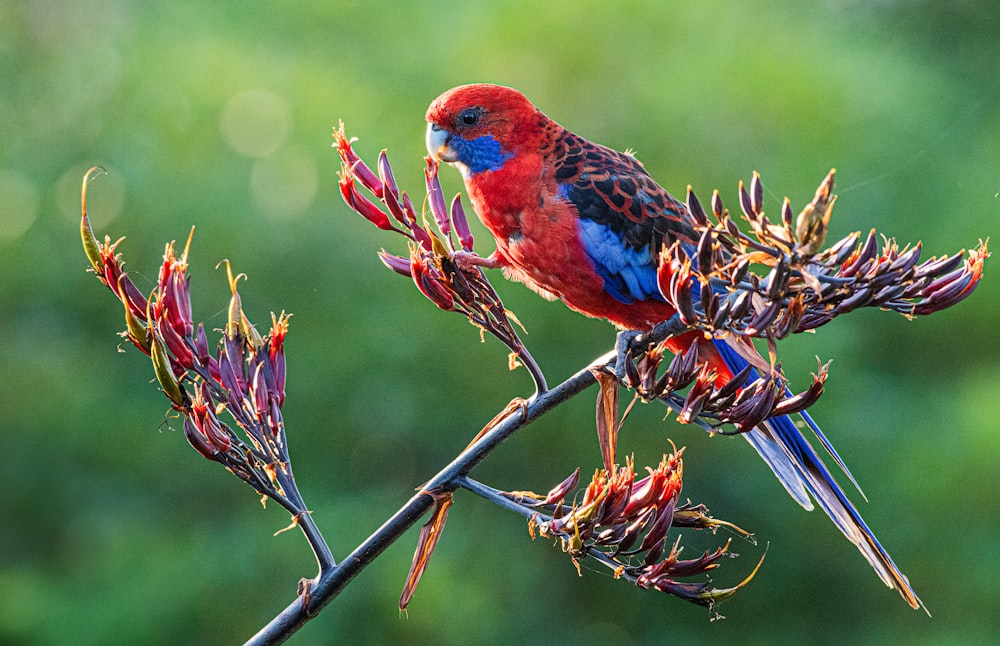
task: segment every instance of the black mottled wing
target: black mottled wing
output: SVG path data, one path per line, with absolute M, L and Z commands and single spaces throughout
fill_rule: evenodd
M 640 162 L 632 156 L 591 142 L 565 130 L 561 150 L 555 155 L 556 181 L 570 192 L 581 217 L 590 219 L 622 233 L 628 243 L 636 247 L 653 244 L 658 248 L 665 236 L 669 242 L 678 237 L 694 242 L 698 239 L 694 232 L 685 206 L 673 197 L 650 177 Z
M 606 291 L 624 303 L 653 298 L 662 300 L 655 283 L 655 259 L 663 243 L 670 244 L 676 239 L 693 242 L 697 239 L 686 208 L 653 180 L 638 160 L 631 156 L 590 142 L 565 130 L 553 152 L 555 176 L 560 196 L 574 203 L 580 218 L 581 239 L 599 274 L 604 278 Z

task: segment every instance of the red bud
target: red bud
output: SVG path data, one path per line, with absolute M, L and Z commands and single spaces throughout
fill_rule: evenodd
M 386 213 L 358 191 L 353 177 L 342 172 L 339 184 L 343 199 L 352 209 L 364 217 L 377 227 L 384 230 L 392 230 L 393 228 Z

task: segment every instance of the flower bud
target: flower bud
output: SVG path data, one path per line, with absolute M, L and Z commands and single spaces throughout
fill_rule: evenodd
M 177 408 L 182 409 L 187 408 L 187 398 L 186 393 L 181 387 L 173 371 L 161 337 L 153 326 L 152 321 L 147 321 L 147 324 L 152 331 L 150 353 L 156 378 L 164 392 Z
M 428 155 L 424 158 L 426 163 L 425 174 L 427 197 L 431 212 L 439 229 L 444 236 L 448 237 L 451 231 L 451 223 L 438 176 L 438 163 Z
M 450 211 L 451 219 L 461 244 L 463 250 L 471 252 L 473 249 L 474 239 L 470 229 L 466 215 L 461 203 L 461 194 L 457 194 L 452 201 Z
M 394 229 L 387 214 L 357 190 L 354 178 L 342 170 L 339 185 L 342 197 L 349 207 L 380 229 L 387 230 Z
M 106 170 L 99 166 L 94 166 L 87 171 L 83 179 L 81 191 L 81 207 L 82 211 L 81 226 L 81 239 L 85 252 L 95 271 L 100 275 L 102 271 L 103 265 L 101 246 L 94 233 L 87 214 L 87 188 L 90 181 L 100 174 L 106 174 Z

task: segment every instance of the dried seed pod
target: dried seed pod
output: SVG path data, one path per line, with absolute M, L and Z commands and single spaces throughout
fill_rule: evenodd
M 874 294 L 872 301 L 876 304 L 882 304 L 891 301 L 903 295 L 906 286 L 897 284 L 889 284 L 884 287 Z
M 838 275 L 843 276 L 864 275 L 863 268 L 874 259 L 878 249 L 877 244 L 876 232 L 872 228 L 865 242 L 852 260 L 850 260 L 849 264 L 840 271 Z
M 918 273 L 923 276 L 934 276 L 947 273 L 952 271 L 961 265 L 964 254 L 964 250 L 948 257 L 933 257 L 927 261 L 917 266 Z
M 832 310 L 818 313 L 812 313 L 804 315 L 800 321 L 795 331 L 802 332 L 815 329 L 824 325 L 834 318 L 835 314 Z
M 726 329 L 730 327 L 730 315 L 732 311 L 732 300 L 726 297 L 717 308 L 711 318 L 711 324 L 713 329 L 718 330 Z M 718 302 L 716 298 L 716 303 Z
M 964 298 L 966 292 L 973 283 L 973 276 L 970 274 L 964 274 L 950 283 L 941 287 L 936 291 L 932 292 L 925 300 L 917 304 L 913 313 L 920 314 L 926 314 L 952 305 Z
M 793 219 L 793 213 L 789 197 L 785 197 L 782 204 L 781 213 L 781 217 L 782 223 L 786 231 L 791 231 Z
M 456 194 L 451 203 L 450 212 L 451 219 L 463 250 L 471 252 L 473 250 L 474 238 L 471 232 L 465 212 L 461 202 L 461 194 Z
M 702 233 L 699 239 L 695 256 L 697 260 L 697 268 L 701 273 L 706 275 L 713 271 L 714 266 L 713 259 L 713 233 L 712 229 L 706 228 Z
M 439 167 L 436 161 L 428 155 L 425 159 L 425 177 L 427 198 L 431 213 L 437 225 L 443 236 L 450 239 L 451 225 L 451 219 L 450 214 L 446 206 L 442 188 L 438 176 Z
M 718 307 L 718 295 L 711 289 L 710 285 L 704 283 L 700 285 L 700 297 L 701 313 L 705 319 L 712 320 Z
M 764 282 L 765 296 L 768 300 L 776 300 L 784 291 L 787 285 L 790 274 L 790 269 L 787 256 L 783 254 L 778 260 Z
M 798 295 L 789 300 L 781 316 L 773 327 L 774 337 L 781 340 L 796 330 L 801 319 L 805 311 L 805 307 L 801 295 Z
M 821 365 L 818 374 L 814 376 L 813 382 L 807 390 L 791 396 L 782 398 L 774 407 L 772 415 L 776 416 L 781 415 L 788 415 L 800 412 L 806 409 L 815 403 L 823 393 L 825 383 L 828 373 L 827 365 Z
M 751 400 L 752 404 L 747 412 L 739 419 L 734 420 L 739 432 L 746 432 L 752 430 L 770 416 L 772 410 L 775 402 L 777 389 L 776 384 L 772 381 L 767 381 Z
M 716 219 L 721 219 L 725 211 L 722 199 L 718 190 L 714 190 L 711 202 L 712 211 Z
M 731 317 L 734 322 L 741 320 L 749 314 L 752 303 L 752 292 L 746 291 L 740 291 L 733 297 L 731 296 L 729 300 L 733 303 Z
M 750 261 L 748 257 L 743 257 L 737 262 L 732 270 L 729 278 L 729 282 L 732 287 L 736 287 L 744 281 L 749 271 Z
M 712 395 L 712 383 L 715 377 L 714 370 L 711 374 L 711 380 L 707 380 L 706 370 L 708 370 L 707 366 L 704 366 L 696 381 L 687 394 L 677 418 L 678 422 L 682 424 L 690 423 L 700 415 Z
M 930 294 L 942 290 L 956 281 L 966 274 L 966 269 L 961 267 L 950 271 L 946 274 L 935 279 L 924 289 L 925 294 Z
M 690 274 L 685 269 L 680 272 L 675 273 L 671 281 L 671 300 L 682 322 L 686 325 L 693 325 L 697 319 L 697 314 L 692 301 L 692 282 Z
M 830 248 L 829 253 L 831 257 L 830 265 L 835 266 L 843 265 L 855 250 L 860 234 L 859 232 L 855 232 L 840 240 Z
M 763 189 L 759 174 L 757 171 L 753 171 L 751 183 L 750 195 L 751 199 L 751 207 L 755 213 L 761 213 L 763 208 Z
M 755 214 L 756 216 L 756 211 L 753 207 L 752 199 L 742 179 L 739 183 L 739 188 L 738 190 L 741 209 L 746 216 L 752 219 Z
M 183 423 L 183 428 L 185 437 L 189 443 L 194 448 L 204 457 L 208 459 L 215 460 L 217 455 L 220 451 L 196 428 L 194 423 L 190 417 L 185 416 Z
M 752 366 L 748 365 L 734 376 L 716 392 L 716 396 L 722 398 L 727 398 L 732 395 L 736 395 L 741 388 L 745 385 L 748 378 L 753 370 Z
M 763 309 L 752 318 L 745 331 L 748 336 L 757 336 L 771 325 L 781 311 L 781 306 L 779 302 L 771 301 L 765 305 Z
M 895 258 L 890 265 L 889 271 L 897 274 L 904 275 L 915 266 L 919 259 L 922 246 L 918 242 L 915 246 L 906 250 Z
M 846 313 L 869 304 L 872 300 L 872 292 L 871 288 L 865 287 L 855 292 L 851 295 L 839 302 L 836 308 L 838 314 Z
M 708 218 L 701 204 L 690 185 L 688 184 L 686 196 L 686 206 L 696 225 L 705 227 L 708 223 Z

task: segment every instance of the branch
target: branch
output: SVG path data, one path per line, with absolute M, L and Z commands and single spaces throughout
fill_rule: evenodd
M 555 387 L 534 396 L 515 407 L 489 427 L 470 447 L 422 486 L 421 490 L 339 564 L 308 583 L 308 591 L 302 594 L 246 643 L 250 645 L 281 644 L 341 592 L 346 585 L 407 530 L 419 521 L 435 502 L 429 491 L 452 491 L 461 485 L 464 479 L 478 463 L 518 430 L 596 383 L 593 370 L 607 370 L 613 366 L 615 353 L 609 352 Z
M 204 326 L 193 321 L 187 260 L 190 240 L 178 257 L 173 243 L 167 245 L 155 289 L 147 298 L 129 278 L 117 248 L 121 241 L 97 241 L 86 212 L 86 188 L 96 169 L 88 173 L 83 184 L 81 236 L 93 272 L 123 305 L 126 321 L 124 337 L 151 359 L 158 382 L 173 407 L 183 416 L 185 438 L 204 457 L 220 464 L 261 494 L 276 501 L 292 515 L 292 526 L 298 526 L 313 550 L 320 570 L 314 578 L 301 580 L 297 599 L 248 642 L 264 645 L 283 642 L 331 601 L 348 583 L 422 517 L 436 500 L 458 488 L 474 467 L 516 431 L 594 384 L 597 374 L 608 373 L 617 361 L 617 352 L 609 352 L 551 390 L 546 388 L 544 377 L 510 324 L 511 317 L 480 270 L 469 273 L 452 266 L 446 278 L 457 293 L 468 289 L 461 311 L 480 327 L 501 339 L 529 369 L 537 390 L 530 398 L 514 400 L 486 426 L 472 444 L 432 479 L 375 532 L 338 565 L 299 491 L 292 472 L 281 409 L 285 394 L 284 342 L 288 327 L 288 315 L 274 316 L 272 328 L 263 337 L 246 317 L 237 287 L 238 279 L 227 264 L 227 275 L 232 294 L 221 341 L 215 354 L 210 353 Z M 628 348 L 647 347 L 687 328 L 676 316 L 649 333 L 637 336 Z M 430 252 L 424 259 L 440 264 L 442 258 Z M 433 282 L 422 285 L 431 293 L 440 296 Z M 233 419 L 229 425 L 219 417 L 225 412 Z M 425 565 L 431 547 L 420 562 Z

